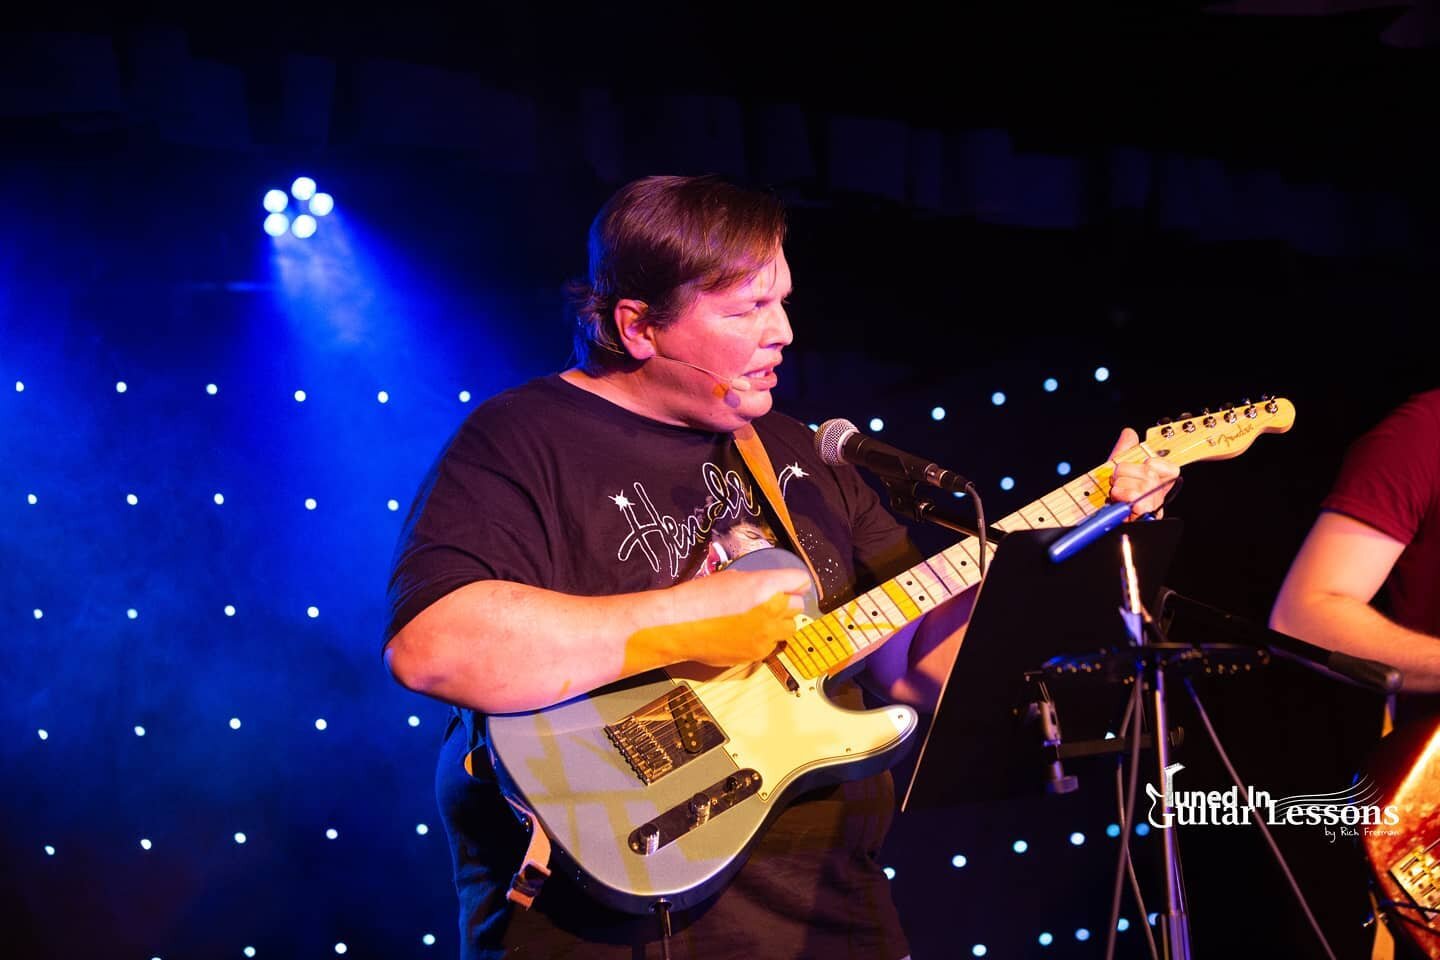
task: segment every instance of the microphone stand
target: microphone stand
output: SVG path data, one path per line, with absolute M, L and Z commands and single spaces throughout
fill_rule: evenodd
M 983 534 L 967 519 L 951 505 L 922 496 L 920 492 L 921 482 L 881 477 L 882 481 L 890 495 L 890 504 L 893 511 L 900 515 L 917 521 L 930 523 L 963 535 L 988 538 L 993 543 L 1004 538 L 1004 531 L 989 526 Z

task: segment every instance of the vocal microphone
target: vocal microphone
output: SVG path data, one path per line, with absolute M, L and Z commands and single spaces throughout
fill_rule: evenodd
M 717 372 L 693 363 L 657 353 L 653 357 L 690 367 L 711 377 L 717 382 L 716 396 L 733 409 L 739 407 L 740 399 L 737 394 L 752 391 L 754 387 L 743 377 L 727 377 Z
M 962 492 L 969 482 L 965 477 L 925 459 L 906 453 L 863 434 L 850 421 L 838 418 L 825 421 L 817 430 L 814 442 L 816 450 L 823 461 L 831 465 L 852 464 L 865 467 L 883 478 L 924 483 L 952 492 Z

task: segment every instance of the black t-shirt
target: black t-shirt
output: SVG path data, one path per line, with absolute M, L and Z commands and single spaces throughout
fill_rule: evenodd
M 715 571 L 737 555 L 778 543 L 770 510 L 729 436 L 662 424 L 625 410 L 552 374 L 503 393 L 474 410 L 425 480 L 402 536 L 390 585 L 392 612 L 387 639 L 433 602 L 467 583 L 499 578 L 575 595 L 598 596 L 660 588 Z M 876 856 L 893 813 L 893 785 L 889 773 L 808 793 L 792 803 L 768 828 L 735 880 L 713 900 L 675 917 L 674 956 L 679 957 L 780 956 L 901 957 L 908 951 Z M 454 857 L 466 956 L 538 956 L 633 957 L 631 945 L 655 939 L 655 921 L 602 910 L 555 875 L 530 911 L 512 911 L 502 898 L 525 843 L 519 824 L 498 795 L 490 769 L 466 775 L 460 761 L 483 735 L 483 718 L 453 725 L 437 769 L 437 792 Z M 774 412 L 754 422 L 771 459 L 799 536 L 821 579 L 828 609 L 919 560 L 903 530 L 853 469 L 827 466 L 815 455 L 811 430 Z M 859 690 L 847 683 L 830 694 L 845 705 L 860 706 Z

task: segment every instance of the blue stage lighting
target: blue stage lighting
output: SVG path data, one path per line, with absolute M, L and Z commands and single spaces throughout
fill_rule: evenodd
M 991 397 L 992 404 L 998 406 L 1003 405 L 1006 401 L 1006 395 L 1001 391 L 995 391 Z
M 274 214 L 283 212 L 288 205 L 288 197 L 286 193 L 278 189 L 271 189 L 265 193 L 262 203 L 265 210 L 270 213 Z
M 417 835 L 424 836 L 428 834 L 429 830 L 428 825 L 424 823 L 418 823 L 415 828 Z
M 471 393 L 467 390 L 462 390 L 459 394 L 459 400 L 463 403 L 468 403 L 471 399 Z M 818 426 L 811 424 L 812 430 L 818 429 Z
M 138 618 L 138 611 L 133 608 L 129 608 L 126 612 L 127 619 L 134 620 Z
M 35 608 L 33 611 L 33 616 L 35 620 L 41 620 L 43 617 L 43 610 L 39 608 Z
M 213 497 L 213 500 L 216 505 L 223 505 L 225 501 L 223 494 L 216 492 Z
M 1143 837 L 1146 836 L 1150 833 L 1150 826 L 1145 823 L 1141 823 L 1136 826 L 1135 831 L 1136 835 Z
M 282 213 L 272 213 L 265 218 L 263 225 L 265 232 L 272 237 L 281 237 L 290 229 L 290 219 Z
M 338 954 L 345 954 L 348 948 L 345 943 L 341 942 L 335 944 L 334 950 Z
M 409 716 L 407 721 L 409 726 L 413 728 L 420 726 L 420 720 L 418 716 L 412 715 Z
M 25 388 L 25 384 L 21 381 L 15 381 L 15 388 L 16 392 L 23 392 Z
M 1048 378 L 1043 382 L 1043 389 L 1047 392 L 1055 392 L 1058 388 L 1058 382 L 1054 377 Z
M 1020 854 L 1024 854 L 1028 849 L 1028 842 L 1024 840 L 1018 840 L 1011 846 L 1015 853 Z
M 218 387 L 215 383 L 206 384 L 206 394 L 213 396 L 218 393 Z
M 143 849 L 149 851 L 152 847 L 152 842 L 147 838 L 142 838 L 140 841 L 140 845 Z
M 1072 833 L 1069 838 L 1072 845 L 1079 846 L 1084 844 L 1086 839 L 1084 834 L 1078 831 Z
M 958 868 L 966 867 L 968 860 L 964 855 L 958 854 L 953 856 L 951 862 L 953 867 Z
M 235 616 L 236 608 L 232 605 L 227 604 L 224 608 L 224 613 L 226 617 L 231 617 Z
M 293 395 L 296 402 L 304 402 L 307 398 L 307 393 L 303 390 L 296 390 Z
M 247 841 L 247 836 L 242 832 L 236 832 L 234 835 L 234 843 L 244 845 Z
M 398 511 L 399 507 L 398 501 L 394 499 L 387 500 L 387 509 L 392 512 Z
M 387 391 L 382 390 L 378 392 L 377 397 L 378 402 L 382 404 L 387 404 L 390 398 Z
M 1108 837 L 1114 838 L 1119 836 L 1121 831 L 1119 825 L 1112 823 L 1106 827 L 1106 833 Z
M 122 381 L 118 381 L 115 386 L 116 392 L 122 394 L 126 392 L 128 388 L 127 382 Z
M 946 415 L 946 411 L 944 407 L 940 406 L 936 406 L 932 408 L 931 413 L 932 420 L 937 421 L 943 421 Z
M 291 187 L 291 192 L 294 197 L 302 202 L 310 200 L 316 194 L 316 183 L 312 178 L 303 176 L 294 180 Z
M 135 494 L 131 493 L 126 495 L 126 503 L 132 506 L 138 505 L 138 498 Z
M 297 238 L 306 239 L 314 235 L 317 225 L 316 219 L 308 214 L 301 214 L 295 218 L 291 226 L 291 231 Z
M 244 955 L 248 958 L 252 958 L 256 956 L 256 949 L 252 946 L 246 946 L 243 951 Z
M 309 511 L 315 510 L 318 506 L 317 501 L 313 498 L 307 498 L 304 502 L 305 509 Z
M 319 614 L 318 607 L 314 606 L 307 607 L 307 616 L 312 619 L 318 618 Z
M 135 736 L 140 737 L 144 737 L 146 733 L 146 729 L 142 726 L 138 725 L 134 727 L 134 732 Z
M 427 933 L 422 938 L 422 942 L 427 946 L 433 946 L 436 941 L 436 939 L 433 934 Z
M 980 957 L 985 957 L 988 951 L 985 945 L 981 944 L 977 944 L 973 946 L 971 951 L 973 956 Z
M 37 730 L 37 734 L 42 741 L 48 740 L 49 735 L 47 730 L 42 728 Z
M 1038 941 L 1041 946 L 1048 946 L 1052 944 L 1054 939 L 1052 934 L 1048 932 L 1043 932 L 1038 936 Z
M 887 879 L 894 879 L 896 872 L 893 867 L 887 866 L 883 868 L 883 872 Z
M 1057 473 L 1062 476 L 1066 476 L 1070 474 L 1072 468 L 1070 463 L 1066 461 L 1061 461 L 1057 466 Z
M 1110 372 L 1107 367 L 1101 366 L 1094 371 L 1094 376 L 1097 382 L 1105 382 L 1110 377 Z
M 869 421 L 869 427 L 872 432 L 881 432 L 884 428 L 884 420 L 876 416 Z
M 1080 928 L 1075 931 L 1075 938 L 1079 941 L 1087 941 L 1090 937 L 1090 932 L 1085 928 Z
M 232 717 L 229 721 L 229 727 L 233 730 L 237 730 L 241 728 L 242 724 L 238 717 Z
M 320 718 L 315 721 L 315 728 L 319 731 L 325 731 L 329 725 L 324 718 Z
M 31 505 L 36 505 L 38 501 L 38 497 L 32 493 L 27 495 L 27 503 Z
M 335 828 L 330 828 L 326 830 L 326 834 L 327 839 L 334 840 L 338 838 L 338 832 Z
M 1006 476 L 1001 479 L 1000 484 L 1001 490 L 1008 491 L 1014 488 L 1015 482 L 1013 478 L 1009 476 Z
M 1128 930 L 1130 925 L 1128 919 L 1121 917 L 1117 923 L 1117 931 L 1124 932 Z
M 52 845 L 45 845 L 44 849 L 48 857 L 49 856 L 54 856 L 56 851 Z
M 332 212 L 334 208 L 334 201 L 332 196 L 327 193 L 320 192 L 315 194 L 311 199 L 308 205 L 308 209 L 311 214 L 317 217 L 325 216 Z

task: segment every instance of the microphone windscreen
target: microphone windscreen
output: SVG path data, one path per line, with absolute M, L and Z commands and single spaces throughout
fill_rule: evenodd
M 840 418 L 825 421 L 817 430 L 814 440 L 817 453 L 824 462 L 833 466 L 838 466 L 846 463 L 842 450 L 842 446 L 849 435 L 858 431 L 853 422 Z

